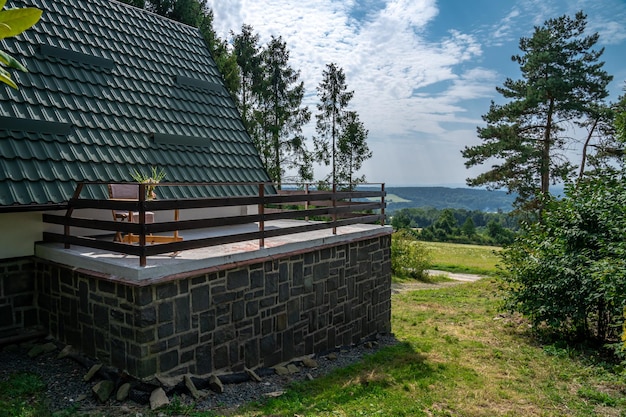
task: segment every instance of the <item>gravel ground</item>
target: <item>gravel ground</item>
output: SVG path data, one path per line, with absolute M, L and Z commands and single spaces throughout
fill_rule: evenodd
M 57 359 L 59 349 L 30 359 L 27 353 L 32 345 L 10 346 L 0 351 L 0 380 L 7 380 L 10 374 L 18 372 L 30 372 L 40 375 L 47 387 L 45 396 L 48 407 L 52 412 L 75 407 L 78 415 L 99 416 L 158 416 L 158 413 L 150 414 L 148 405 L 139 404 L 129 400 L 122 403 L 112 399 L 103 404 L 99 403 L 92 392 L 92 386 L 98 382 L 97 377 L 87 383 L 83 379 L 88 370 L 82 365 L 70 358 Z M 209 410 L 226 415 L 233 415 L 241 405 L 269 396 L 280 395 L 290 383 L 304 380 L 310 377 L 317 378 L 337 369 L 358 362 L 365 355 L 370 354 L 383 347 L 398 343 L 392 335 L 378 336 L 376 341 L 342 349 L 335 352 L 337 359 L 331 359 L 327 356 L 314 357 L 318 366 L 314 368 L 307 368 L 301 365 L 299 373 L 283 376 L 274 374 L 262 377 L 262 382 L 248 382 L 225 384 L 223 393 L 219 394 L 209 390 L 203 391 L 205 397 L 196 402 L 195 409 L 199 411 Z M 179 400 L 184 404 L 193 404 L 192 397 L 181 393 Z

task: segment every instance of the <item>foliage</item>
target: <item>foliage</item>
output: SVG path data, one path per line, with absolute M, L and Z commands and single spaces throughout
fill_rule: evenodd
M 431 207 L 422 207 L 418 208 L 402 209 L 395 212 L 391 219 L 391 224 L 396 230 L 403 229 L 413 229 L 413 233 L 419 240 L 446 242 L 467 243 L 489 245 L 504 245 L 512 242 L 515 235 L 515 231 L 518 227 L 518 219 L 510 214 L 506 213 L 486 213 L 478 210 L 450 209 L 439 210 Z
M 17 36 L 37 23 L 42 16 L 42 10 L 35 8 L 4 9 L 7 0 L 0 0 L 0 40 L 11 37 Z M 27 72 L 26 67 L 9 54 L 0 49 L 0 82 L 4 83 L 16 89 L 18 88 L 17 84 L 12 80 L 10 72 L 4 68 L 9 68 L 16 69 L 23 72 Z
M 332 166 L 332 171 L 324 181 L 332 183 L 346 183 L 350 189 L 354 188 L 354 184 L 365 182 L 364 177 L 355 177 L 354 173 L 361 168 L 363 161 L 373 156 L 366 143 L 368 132 L 355 111 L 348 111 L 347 107 L 354 95 L 354 91 L 348 91 L 345 75 L 342 68 L 338 67 L 334 62 L 326 65 L 322 75 L 322 79 L 317 88 L 320 103 L 317 104 L 316 129 L 318 136 L 314 137 L 315 160 Z
M 503 252 L 503 261 L 507 268 L 505 280 L 508 291 L 505 303 L 509 309 L 520 312 L 529 317 L 536 327 L 543 326 L 561 336 L 572 336 L 578 339 L 594 338 L 606 342 L 617 341 L 624 321 L 624 307 L 626 303 L 626 191 L 625 172 L 608 172 L 601 175 L 587 178 L 567 187 L 565 199 L 546 199 L 543 222 L 534 224 L 525 224 L 522 232 L 512 245 Z
M 424 278 L 426 274 L 426 270 L 429 268 L 430 262 L 429 254 L 421 242 L 416 241 L 407 231 L 402 230 L 392 234 L 391 257 L 392 274 L 402 277 L 408 277 L 420 279 Z
M 152 165 L 150 174 L 145 174 L 134 168 L 131 172 L 131 177 L 139 183 L 149 184 L 146 187 L 146 193 L 147 199 L 153 199 L 157 197 L 154 191 L 156 187 L 155 183 L 156 184 L 160 183 L 166 176 L 165 172 L 162 168 L 160 171 Z
M 232 33 L 233 52 L 241 74 L 240 83 L 238 87 L 238 103 L 241 115 L 245 126 L 249 133 L 255 138 L 257 131 L 257 127 L 252 113 L 260 92 L 262 76 L 261 59 L 261 53 L 259 43 L 259 35 L 254 33 L 252 26 L 243 24 L 241 28 L 241 33 L 237 34 Z
M 479 145 L 465 148 L 462 152 L 467 168 L 484 164 L 491 159 L 496 160 L 491 169 L 467 181 L 470 186 L 487 186 L 493 188 L 505 188 L 518 194 L 517 207 L 540 214 L 540 194 L 549 194 L 550 183 L 572 177 L 574 165 L 566 158 L 565 151 L 573 146 L 574 142 L 567 129 L 573 121 L 586 126 L 608 106 L 603 101 L 608 95 L 607 86 L 612 78 L 602 68 L 604 63 L 599 61 L 604 49 L 592 50 L 599 38 L 598 33 L 585 37 L 586 17 L 582 12 L 578 12 L 573 19 L 567 16 L 547 20 L 542 26 L 535 27 L 532 37 L 520 39 L 519 46 L 523 54 L 513 56 L 512 60 L 520 65 L 522 80 L 506 79 L 503 86 L 495 89 L 509 102 L 502 105 L 492 102 L 488 113 L 483 116 L 487 126 L 478 128 L 478 134 L 483 142 Z
M 312 180 L 311 159 L 302 132 L 302 128 L 310 119 L 311 114 L 307 107 L 302 106 L 304 95 L 304 83 L 299 80 L 300 72 L 293 69 L 289 64 L 289 52 L 285 41 L 280 37 L 273 37 L 261 53 L 262 63 L 262 73 L 261 88 L 258 95 L 259 104 L 254 113 L 256 121 L 259 127 L 259 133 L 256 138 L 257 147 L 270 178 L 276 183 L 280 183 L 287 179 L 283 177 L 287 169 L 297 169 L 298 173 L 294 180 Z
M 357 185 L 365 182 L 366 180 L 364 175 L 357 177 L 355 173 L 360 170 L 364 161 L 372 157 L 372 153 L 366 142 L 368 133 L 363 123 L 359 118 L 358 113 L 349 110 L 343 123 L 344 127 L 338 141 L 335 161 L 336 167 L 335 173 L 337 183 L 348 184 L 349 190 L 354 190 Z
M 12 417 L 41 417 L 50 416 L 51 414 L 45 407 L 42 396 L 45 385 L 39 376 L 32 373 L 21 372 L 10 374 L 6 380 L 0 382 L 0 415 Z

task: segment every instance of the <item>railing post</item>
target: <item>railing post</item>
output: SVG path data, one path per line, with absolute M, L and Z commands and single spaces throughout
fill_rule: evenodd
M 83 188 L 84 184 L 83 182 L 79 182 L 71 200 L 68 203 L 68 208 L 66 212 L 66 218 L 71 218 L 74 209 L 72 205 L 73 200 L 78 199 L 79 196 Z M 71 229 L 70 231 L 70 226 L 66 224 L 64 227 L 64 235 L 65 239 L 64 246 L 65 250 L 70 248 L 70 243 L 68 242 L 70 235 Z
M 333 213 L 332 217 L 333 225 L 332 231 L 333 235 L 336 235 L 337 231 L 336 223 L 337 217 L 336 206 L 337 208 L 336 196 L 336 192 L 337 192 L 336 188 L 336 184 L 333 180 L 332 194 L 333 193 L 332 201 Z
M 260 234 L 259 245 L 260 248 L 264 248 L 264 191 L 265 183 L 259 183 L 259 190 L 258 195 L 260 201 L 258 205 L 259 221 L 259 230 Z
M 385 224 L 385 183 L 382 183 L 381 186 L 381 193 L 382 191 L 381 200 L 381 226 L 384 226 Z
M 146 190 L 146 185 L 143 183 L 139 183 L 139 191 L 138 195 L 139 199 L 139 224 L 141 225 L 141 229 L 139 235 L 139 246 L 141 250 L 140 259 L 140 266 L 145 267 L 147 262 L 145 253 L 146 241 L 146 212 L 145 208 Z
M 305 195 L 307 195 L 307 198 L 305 202 L 305 210 L 308 210 L 310 205 L 309 203 L 310 203 L 308 199 L 309 191 L 309 183 L 305 183 Z M 309 215 L 305 216 L 305 221 L 309 221 Z

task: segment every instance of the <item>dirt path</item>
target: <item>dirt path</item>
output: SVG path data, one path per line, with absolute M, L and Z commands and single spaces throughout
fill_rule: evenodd
M 433 284 L 421 282 L 399 283 L 392 283 L 392 294 L 395 294 L 408 291 L 443 288 L 457 285 L 469 282 L 473 282 L 484 277 L 480 275 L 472 274 L 455 273 L 435 270 L 428 270 L 429 275 L 445 275 L 455 281 L 447 282 L 433 283 Z

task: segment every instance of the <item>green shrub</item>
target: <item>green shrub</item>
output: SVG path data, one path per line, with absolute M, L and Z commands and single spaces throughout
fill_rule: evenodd
M 430 267 L 430 258 L 428 249 L 420 242 L 416 239 L 408 230 L 404 229 L 393 233 L 392 237 L 391 254 L 392 271 L 394 275 L 401 277 L 409 277 L 419 279 L 425 278 L 425 271 Z
M 531 319 L 535 326 L 541 326 L 561 336 L 573 336 L 579 340 L 597 339 L 606 343 L 614 343 L 617 353 L 623 326 L 626 297 L 626 179 L 623 173 L 605 173 L 566 187 L 564 199 L 551 199 L 546 202 L 542 223 L 526 224 L 514 243 L 502 252 L 503 259 L 508 271 L 504 278 L 507 285 L 506 305 L 512 310 L 517 310 Z

